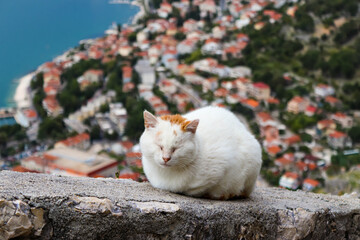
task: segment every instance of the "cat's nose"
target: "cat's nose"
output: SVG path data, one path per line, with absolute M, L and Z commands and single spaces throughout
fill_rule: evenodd
M 165 163 L 171 160 L 171 157 L 162 157 Z

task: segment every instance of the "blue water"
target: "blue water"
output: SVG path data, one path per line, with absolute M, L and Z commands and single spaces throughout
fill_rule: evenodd
M 10 118 L 1 118 L 0 121 L 0 127 L 6 125 L 12 125 L 16 123 L 15 119 L 12 117 L 8 117 Z
M 13 96 L 16 85 L 16 80 L 35 69 L 43 63 L 52 59 L 72 47 L 76 46 L 81 39 L 93 38 L 102 36 L 104 32 L 113 22 L 122 23 L 129 23 L 130 19 L 139 11 L 138 7 L 132 5 L 120 4 L 109 4 L 107 0 L 0 0 L 0 107 L 10 106 L 13 105 Z

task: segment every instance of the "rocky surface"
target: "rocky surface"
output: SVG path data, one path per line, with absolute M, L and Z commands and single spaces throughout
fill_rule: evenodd
M 360 199 L 308 193 L 300 191 L 294 192 L 276 188 L 257 188 L 250 198 L 228 201 L 220 201 L 192 198 L 154 189 L 148 183 L 138 183 L 128 180 L 79 178 L 3 171 L 0 175 L 0 240 L 18 237 L 17 239 L 202 239 L 342 239 L 360 239 Z

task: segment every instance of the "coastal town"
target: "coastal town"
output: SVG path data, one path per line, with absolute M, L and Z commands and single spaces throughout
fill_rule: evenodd
M 90 177 L 107 177 L 128 178 L 137 181 L 147 181 L 142 169 L 141 152 L 138 141 L 144 127 L 142 114 L 145 109 L 159 116 L 178 113 L 182 114 L 209 105 L 226 108 L 233 112 L 256 137 L 261 143 L 263 150 L 263 164 L 259 184 L 278 186 L 289 189 L 338 194 L 360 192 L 360 109 L 355 95 L 349 93 L 359 88 L 359 71 L 344 71 L 344 76 L 355 80 L 351 83 L 338 83 L 332 75 L 308 59 L 312 50 L 304 44 L 322 41 L 328 44 L 332 32 L 341 31 L 346 22 L 344 17 L 335 18 L 329 27 L 315 19 L 314 31 L 303 29 L 299 22 L 303 20 L 305 0 L 260 0 L 238 1 L 193 0 L 165 1 L 150 4 L 145 1 L 136 3 L 142 7 L 132 24 L 114 25 L 101 38 L 81 40 L 79 45 L 53 60 L 43 64 L 22 79 L 16 91 L 15 98 L 18 107 L 0 110 L 0 169 L 18 171 Z M 360 37 L 352 41 L 356 54 L 360 55 Z M 281 49 L 283 56 L 275 56 L 274 49 Z M 302 61 L 293 62 L 297 54 Z M 277 62 L 284 62 L 284 67 L 279 67 Z M 354 16 L 358 19 L 360 14 L 358 10 Z M 274 42 L 278 36 L 281 42 Z M 299 65 L 310 71 L 305 72 Z M 343 71 L 339 66 L 337 72 Z

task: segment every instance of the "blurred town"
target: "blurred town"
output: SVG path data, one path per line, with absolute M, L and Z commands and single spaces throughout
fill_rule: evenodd
M 34 72 L 28 75 L 18 88 L 21 93 L 16 96 L 17 108 L 0 109 L 0 167 L 7 170 L 91 177 L 109 177 L 128 178 L 138 181 L 147 180 L 142 171 L 141 154 L 138 141 L 144 129 L 142 112 L 146 109 L 159 116 L 177 113 L 185 113 L 194 109 L 209 105 L 230 109 L 260 141 L 263 148 L 263 163 L 260 184 L 309 191 L 338 194 L 360 191 L 360 156 L 359 152 L 360 134 L 360 22 L 359 5 L 357 1 L 326 1 L 263 0 L 235 1 L 194 0 L 168 1 L 140 1 L 141 10 L 133 24 L 119 26 L 114 24 L 102 38 L 82 40 L 79 45 L 51 61 L 43 64 Z

